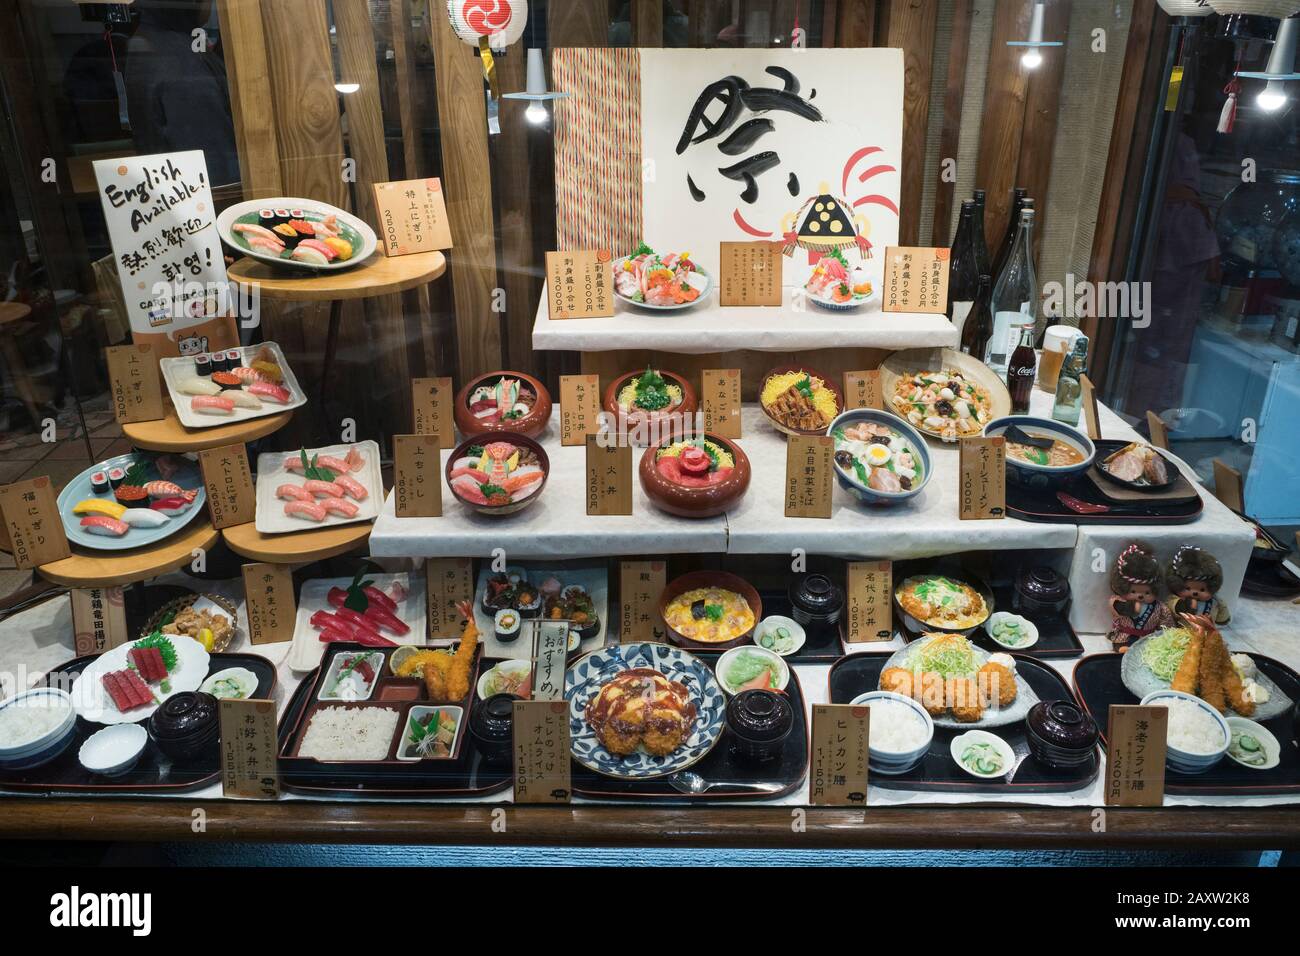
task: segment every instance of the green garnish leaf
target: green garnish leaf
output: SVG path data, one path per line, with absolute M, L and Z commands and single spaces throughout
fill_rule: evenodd
M 142 649 L 151 648 L 157 648 L 160 652 L 165 667 L 169 673 L 175 668 L 178 659 L 176 650 L 170 639 L 164 636 L 159 630 L 155 630 L 152 634 L 134 643 L 133 647 Z
M 480 490 L 485 497 L 490 498 L 496 495 L 503 495 L 507 494 L 506 490 L 500 486 L 489 483 L 480 484 Z
M 722 620 L 725 612 L 723 606 L 718 604 L 706 604 L 704 609 L 705 615 L 710 621 L 717 622 Z

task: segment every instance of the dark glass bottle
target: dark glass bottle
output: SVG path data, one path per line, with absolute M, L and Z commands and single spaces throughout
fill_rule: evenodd
M 1007 385 L 1011 398 L 1013 414 L 1028 414 L 1035 375 L 1034 330 L 1032 324 L 1023 327 L 1019 343 L 1010 356 L 1007 369 Z
M 975 189 L 973 195 L 973 199 L 975 206 L 973 224 L 973 233 L 975 248 L 975 259 L 977 275 L 993 275 L 985 230 L 985 218 L 986 192 L 982 189 Z
M 994 257 L 992 268 L 989 274 L 995 278 L 1001 275 L 1010 256 L 1013 248 L 1020 221 L 1020 211 L 1028 205 L 1032 206 L 1033 201 L 1026 196 L 1026 189 L 1017 186 L 1014 191 L 1009 213 L 1006 231 Z
M 978 291 L 972 308 L 962 328 L 960 343 L 961 351 L 983 361 L 984 356 L 993 330 L 993 319 L 990 305 L 992 281 L 991 276 L 985 274 L 980 276 Z
M 974 201 L 967 200 L 962 203 L 958 227 L 950 255 L 947 314 L 959 333 L 978 293 L 980 272 L 976 268 L 974 234 Z

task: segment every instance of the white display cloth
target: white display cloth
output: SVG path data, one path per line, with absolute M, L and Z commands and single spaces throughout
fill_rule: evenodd
M 716 285 L 706 301 L 685 310 L 667 312 L 637 309 L 616 301 L 613 317 L 553 321 L 549 318 L 545 285 L 539 299 L 532 339 L 534 350 L 568 350 L 590 352 L 629 349 L 644 349 L 685 354 L 705 354 L 745 349 L 774 352 L 808 351 L 812 349 L 854 347 L 897 350 L 926 347 L 956 347 L 959 333 L 944 314 L 883 313 L 878 297 L 853 313 L 831 312 L 806 301 L 801 310 L 791 305 L 791 289 L 784 289 L 785 305 L 765 307 L 720 307 Z

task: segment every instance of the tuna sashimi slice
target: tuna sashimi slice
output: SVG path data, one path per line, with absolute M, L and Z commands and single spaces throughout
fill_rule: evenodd
M 144 706 L 152 703 L 153 699 L 152 693 L 142 679 L 135 673 L 131 671 L 123 671 L 123 678 L 134 695 L 137 702 L 133 706 Z
M 115 707 L 120 711 L 130 710 L 130 698 L 119 684 L 117 674 L 112 671 L 103 675 L 101 679 L 102 686 L 111 699 Z

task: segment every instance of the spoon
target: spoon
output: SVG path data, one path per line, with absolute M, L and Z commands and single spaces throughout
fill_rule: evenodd
M 684 794 L 700 794 L 719 787 L 729 787 L 756 792 L 775 793 L 783 789 L 783 785 L 776 783 L 740 783 L 729 781 L 707 781 L 695 772 L 687 770 L 674 773 L 666 778 L 671 787 Z

